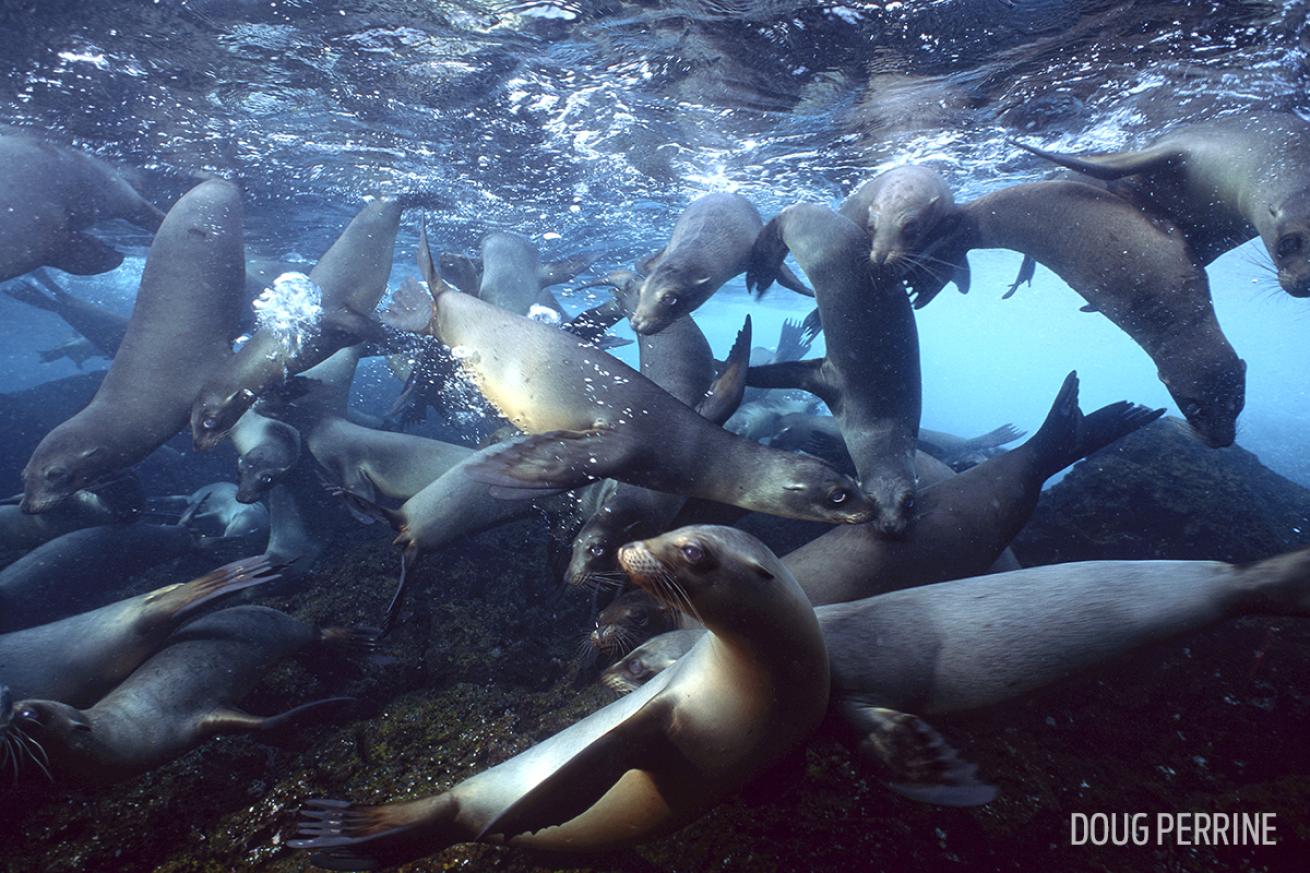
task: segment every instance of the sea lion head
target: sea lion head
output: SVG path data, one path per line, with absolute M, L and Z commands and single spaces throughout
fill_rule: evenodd
M 0 715 L 0 744 L 6 745 L 17 762 L 26 757 L 49 775 L 48 764 L 52 761 L 89 761 L 92 756 L 94 741 L 91 724 L 83 712 L 69 705 L 51 700 L 23 700 L 8 706 L 4 694 L 0 694 L 0 705 L 8 716 Z
M 1197 350 L 1193 349 L 1185 366 L 1172 368 L 1175 372 L 1159 371 L 1159 377 L 1169 391 L 1180 411 L 1198 437 L 1211 448 L 1220 448 L 1232 445 L 1235 440 L 1237 419 L 1244 406 L 1246 364 L 1229 347 L 1219 359 L 1208 363 L 1195 360 Z M 1219 357 L 1221 351 L 1216 351 L 1214 356 Z
M 694 644 L 688 643 L 685 634 L 691 633 L 685 631 L 661 634 L 645 642 L 603 671 L 599 679 L 602 684 L 620 694 L 629 693 L 675 663 Z
M 923 167 L 910 165 L 893 169 L 884 174 L 884 180 L 877 197 L 868 210 L 866 229 L 871 240 L 870 261 L 874 266 L 894 268 L 898 273 L 907 272 L 941 230 L 939 226 L 955 208 L 952 192 L 936 172 Z
M 38 446 L 23 471 L 24 493 L 20 506 L 24 513 L 37 514 L 54 508 L 76 492 L 101 478 L 105 471 L 104 448 L 95 445 L 86 446 L 84 435 L 56 427 Z
M 887 537 L 901 537 L 905 532 L 914 513 L 916 487 L 912 479 L 889 476 L 880 476 L 861 483 L 863 490 L 873 501 L 877 509 L 872 523 L 880 533 Z
M 638 518 L 627 521 L 615 517 L 612 510 L 604 507 L 593 517 L 586 522 L 575 537 L 572 546 L 570 561 L 564 577 L 570 586 L 579 587 L 604 578 L 606 574 L 613 574 L 617 569 L 615 551 L 638 522 Z
M 657 267 L 641 286 L 638 302 L 629 319 L 633 331 L 642 335 L 650 335 L 658 333 L 684 314 L 690 313 L 714 292 L 713 277 L 690 265 L 664 262 Z
M 1276 268 L 1279 285 L 1290 295 L 1300 298 L 1310 297 L 1310 189 L 1304 189 L 1286 200 L 1279 206 L 1271 206 L 1270 211 L 1274 221 L 1264 240 Z
M 603 654 L 624 654 L 653 635 L 672 629 L 675 623 L 673 611 L 645 591 L 629 591 L 617 598 L 599 614 L 589 640 L 593 648 Z
M 761 541 L 739 529 L 710 525 L 697 525 L 682 528 L 651 539 L 624 544 L 618 551 L 619 563 L 635 584 L 671 608 L 693 616 L 717 634 L 743 631 L 761 640 L 767 639 L 770 631 L 782 633 L 797 601 L 807 607 L 805 611 L 812 615 L 805 594 L 775 555 Z
M 290 471 L 298 459 L 299 451 L 299 438 L 297 434 L 291 439 L 265 441 L 238 458 L 237 466 L 238 478 L 238 487 L 235 498 L 238 503 L 249 504 L 257 502 Z M 295 435 L 294 428 L 286 427 Z
M 230 391 L 218 387 L 208 386 L 200 392 L 192 407 L 190 423 L 195 447 L 198 451 L 207 451 L 218 445 L 255 401 L 256 395 L 248 387 Z
M 808 455 L 789 453 L 787 468 L 760 477 L 747 488 L 760 500 L 772 504 L 771 512 L 778 515 L 808 520 L 820 520 L 835 524 L 862 524 L 873 520 L 879 510 L 877 504 L 852 478 L 841 473 L 819 459 Z

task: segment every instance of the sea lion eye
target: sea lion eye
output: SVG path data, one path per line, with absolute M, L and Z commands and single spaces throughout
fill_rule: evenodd
M 665 296 L 661 300 L 661 305 L 670 308 L 675 307 L 678 303 L 678 296 L 670 294 Z
M 902 231 L 904 235 L 910 238 L 917 238 L 920 230 L 919 225 L 917 221 L 910 221 L 903 224 Z
M 632 660 L 627 666 L 628 672 L 634 676 L 641 676 L 645 671 L 643 663 L 639 660 Z
M 1302 246 L 1302 238 L 1298 235 L 1293 234 L 1282 237 L 1278 242 L 1276 248 L 1276 256 L 1281 259 L 1288 257 L 1298 252 Z
M 680 550 L 684 558 L 689 564 L 696 565 L 702 563 L 705 558 L 705 553 L 702 547 L 696 543 L 692 542 L 683 545 Z
M 212 416 L 206 416 L 202 421 L 202 427 L 207 430 L 215 430 L 218 426 L 218 422 L 216 418 Z
M 55 466 L 46 469 L 44 475 L 46 480 L 51 482 L 61 480 L 67 476 L 67 472 L 66 468 Z
M 599 545 L 594 545 L 589 548 L 589 553 L 594 557 L 599 558 L 604 556 L 605 550 L 603 546 Z
M 272 483 L 273 479 L 271 475 L 272 474 L 264 473 L 260 474 L 258 478 L 260 483 L 264 485 L 268 485 Z
M 846 502 L 849 497 L 849 492 L 844 488 L 835 488 L 829 493 L 828 498 L 829 502 L 834 505 L 840 505 Z
M 15 717 L 19 720 L 31 722 L 39 724 L 40 720 L 39 716 L 36 710 L 30 707 L 24 707 L 15 712 Z

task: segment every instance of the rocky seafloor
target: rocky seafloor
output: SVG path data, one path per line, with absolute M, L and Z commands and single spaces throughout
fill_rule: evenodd
M 911 802 L 888 791 L 835 741 L 822 735 L 738 796 L 674 835 L 625 852 L 585 857 L 544 856 L 490 845 L 460 845 L 403 869 L 524 871 L 1079 870 L 1130 871 L 1305 870 L 1310 851 L 1310 620 L 1247 618 L 1168 644 L 1006 707 L 934 723 L 1001 791 L 996 801 L 980 809 L 944 809 Z M 245 703 L 250 711 L 269 714 L 317 697 L 347 693 L 359 698 L 351 710 L 262 742 L 246 737 L 223 738 L 138 780 L 101 790 L 64 790 L 33 773 L 0 789 L 0 869 L 19 871 L 283 871 L 307 869 L 308 856 L 284 847 L 303 798 L 332 797 L 371 802 L 424 797 L 518 752 L 613 698 L 576 657 L 577 643 L 590 625 L 590 602 L 549 579 L 545 523 L 530 519 L 484 534 L 423 561 L 407 608 L 383 655 L 358 663 L 313 654 L 275 670 Z M 1018 547 L 1025 562 L 1113 557 L 1258 557 L 1310 542 L 1292 516 L 1310 510 L 1310 492 L 1266 471 L 1250 453 L 1183 452 L 1174 426 L 1164 421 L 1088 460 L 1047 493 Z M 302 579 L 261 593 L 260 601 L 322 624 L 374 624 L 390 593 L 398 558 L 386 532 L 373 525 L 339 539 Z M 1273 811 L 1280 844 L 1274 847 L 1071 847 L 1071 812 Z M 132 584 L 135 591 L 170 578 L 167 566 Z

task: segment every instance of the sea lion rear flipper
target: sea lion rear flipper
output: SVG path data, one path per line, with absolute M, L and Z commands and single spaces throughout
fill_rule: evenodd
M 494 487 L 492 495 L 504 499 L 538 497 L 543 491 L 568 490 L 608 476 L 606 472 L 621 468 L 636 448 L 636 435 L 628 428 L 597 428 L 583 431 L 555 431 L 530 436 L 509 442 L 501 449 L 465 466 L 464 470 L 469 477 Z
M 202 717 L 198 732 L 203 736 L 212 737 L 226 734 L 249 733 L 269 733 L 290 728 L 307 716 L 318 713 L 322 710 L 355 703 L 357 699 L 353 697 L 341 696 L 309 702 L 274 716 L 259 717 L 235 708 L 219 708 Z
M 109 245 L 89 235 L 78 232 L 69 232 L 62 250 L 50 265 L 65 272 L 75 275 L 96 275 L 114 270 L 122 263 L 124 256 Z
M 688 769 L 690 765 L 670 737 L 670 725 L 675 705 L 657 696 L 609 731 L 590 743 L 504 810 L 483 828 L 476 839 L 481 840 L 492 835 L 503 835 L 506 839 L 570 821 L 590 808 L 629 770 L 642 770 L 667 776 Z
M 1016 428 L 1012 423 L 1007 423 L 989 432 L 969 439 L 966 444 L 974 451 L 982 451 L 999 448 L 1024 436 L 1025 432 Z
M 978 779 L 976 765 L 962 759 L 934 728 L 915 715 L 845 700 L 840 705 L 841 712 L 861 736 L 857 749 L 863 760 L 890 771 L 892 779 L 885 784 L 900 795 L 917 801 L 947 806 L 974 806 L 989 803 L 998 792 L 995 787 Z
M 806 391 L 816 395 L 831 407 L 838 402 L 838 397 L 834 396 L 824 370 L 825 358 L 795 361 L 748 368 L 747 385 L 752 387 L 771 388 L 794 388 Z
M 740 405 L 745 392 L 751 342 L 751 317 L 747 315 L 743 326 L 738 335 L 721 371 L 706 395 L 696 407 L 700 415 L 715 424 L 722 426 Z
M 779 363 L 800 360 L 808 353 L 813 337 L 802 323 L 791 319 L 785 319 L 781 328 L 774 356 L 774 363 Z
M 538 283 L 543 288 L 553 285 L 561 284 L 568 281 L 577 275 L 589 269 L 599 256 L 600 252 L 581 252 L 558 261 L 542 264 L 538 268 Z
M 170 624 L 174 624 L 193 615 L 203 607 L 242 590 L 280 578 L 282 566 L 277 565 L 265 554 L 229 563 L 189 582 L 167 586 L 147 594 L 145 602 L 153 607 L 148 614 Z
M 806 316 L 802 323 L 803 330 L 802 339 L 808 346 L 823 330 L 821 315 L 820 311 L 817 307 Z
M 1037 262 L 1031 255 L 1024 255 L 1020 268 L 1015 280 L 1011 284 L 1006 292 L 1003 294 L 1002 299 L 1010 299 L 1017 291 L 1020 286 L 1026 284 L 1031 287 L 1035 272 Z
M 1060 470 L 1159 418 L 1165 410 L 1148 408 L 1125 401 L 1110 404 L 1085 416 L 1080 409 L 1078 401 L 1079 382 L 1076 372 L 1071 372 L 1066 378 L 1043 424 L 1026 445 L 1031 445 L 1038 453 L 1043 477 L 1048 478 Z
M 803 295 L 813 298 L 815 295 L 814 291 L 810 288 L 784 263 L 778 267 L 776 279 L 778 283 L 784 287 Z
M 1184 153 L 1179 149 L 1161 145 L 1151 147 L 1141 151 L 1123 152 L 1086 157 L 1048 151 L 1011 140 L 1013 144 L 1022 149 L 1066 168 L 1106 181 L 1117 179 L 1125 176 L 1173 168 L 1184 160 Z

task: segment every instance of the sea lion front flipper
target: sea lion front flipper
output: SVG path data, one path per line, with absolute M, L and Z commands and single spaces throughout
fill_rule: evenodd
M 1031 287 L 1035 272 L 1037 262 L 1031 255 L 1024 255 L 1019 272 L 1014 281 L 1010 285 L 1007 291 L 1003 294 L 1002 299 L 1010 299 L 1017 291 L 1020 286 L 1026 284 Z
M 722 426 L 739 407 L 745 392 L 752 333 L 751 318 L 748 314 L 719 375 L 697 407 L 699 415 L 716 424 Z
M 674 704 L 657 696 L 613 728 L 590 743 L 490 821 L 477 836 L 478 841 L 493 835 L 503 835 L 506 839 L 568 822 L 585 812 L 599 800 L 631 769 L 664 774 L 677 773 L 691 767 L 670 736 Z
M 567 282 L 577 275 L 587 270 L 599 258 L 600 252 L 581 252 L 558 261 L 543 264 L 539 266 L 537 275 L 538 283 L 542 288 Z
M 804 360 L 750 367 L 747 374 L 747 386 L 764 388 L 793 388 L 803 390 L 816 395 L 831 407 L 839 401 L 839 397 L 835 396 L 824 370 L 825 358 Z
M 386 342 L 390 337 L 382 322 L 372 314 L 365 314 L 346 307 L 325 314 L 321 320 L 320 327 L 323 332 L 335 335 L 348 345 L 353 345 L 360 342 L 372 342 L 377 343 Z
M 1101 310 L 1093 304 L 1089 303 L 1079 308 L 1079 312 L 1090 313 L 1097 313 Z
M 422 334 L 427 331 L 435 313 L 435 305 L 431 293 L 423 288 L 416 282 L 403 282 L 394 293 L 390 303 L 381 316 L 383 324 L 400 331 Z
M 1048 151 L 1011 140 L 1013 144 L 1024 150 L 1064 167 L 1104 181 L 1109 181 L 1126 176 L 1173 168 L 1184 160 L 1184 153 L 1179 149 L 1161 145 L 1151 147 L 1141 151 L 1115 153 L 1086 157 Z
M 950 280 L 956 285 L 958 292 L 965 295 L 969 293 L 971 286 L 971 267 L 966 255 L 956 267 Z
M 789 250 L 782 232 L 781 214 L 770 220 L 761 230 L 752 246 L 746 273 L 746 283 L 748 290 L 754 293 L 756 297 L 761 297 L 774 281 L 779 281 L 781 272 L 785 267 L 784 261 Z
M 327 708 L 337 707 L 357 702 L 355 697 L 341 696 L 309 702 L 274 716 L 259 717 L 235 708 L 222 708 L 214 710 L 201 718 L 198 732 L 201 736 L 212 737 L 226 734 L 249 733 L 267 733 L 289 728 L 306 716 Z
M 990 802 L 997 795 L 996 787 L 977 779 L 977 766 L 962 759 L 934 728 L 916 716 L 894 710 L 860 704 L 847 699 L 840 704 L 841 713 L 861 735 L 857 750 L 864 760 L 891 771 L 893 779 L 885 784 L 894 791 L 916 801 L 948 806 L 975 806 Z
M 78 232 L 69 232 L 62 250 L 51 263 L 51 266 L 73 275 L 87 276 L 100 274 L 114 270 L 122 263 L 124 256 L 109 245 L 89 235 Z
M 465 473 L 474 480 L 494 487 L 493 496 L 508 499 L 538 497 L 544 491 L 568 490 L 608 476 L 606 472 L 622 467 L 638 446 L 635 436 L 629 428 L 596 428 L 582 431 L 555 431 L 529 436 L 508 442 L 505 447 L 465 466 Z
M 810 288 L 784 263 L 778 267 L 776 279 L 779 284 L 786 288 L 800 294 L 813 298 L 815 295 L 814 291 Z

